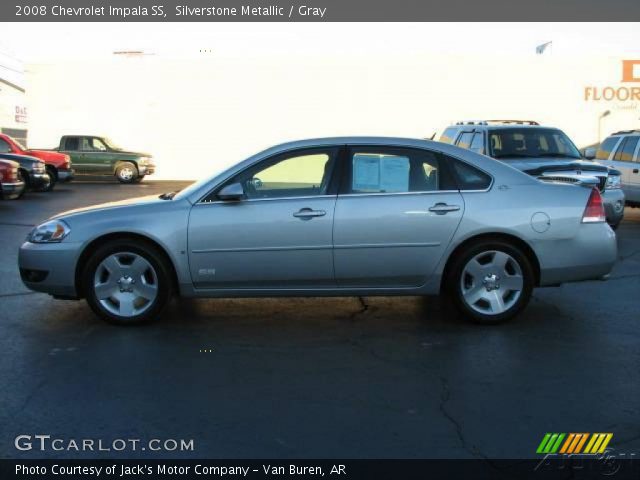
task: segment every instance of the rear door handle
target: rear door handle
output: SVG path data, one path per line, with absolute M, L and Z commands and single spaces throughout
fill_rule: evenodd
M 633 169 L 633 173 L 635 174 L 639 173 L 639 169 Z
M 299 218 L 307 218 L 325 216 L 326 212 L 323 210 L 314 210 L 310 208 L 303 208 L 297 212 L 293 213 L 293 216 Z
M 429 208 L 428 210 L 435 213 L 439 215 L 443 215 L 449 212 L 457 211 L 460 210 L 460 206 L 456 205 L 449 205 L 445 203 L 436 203 L 436 204 Z

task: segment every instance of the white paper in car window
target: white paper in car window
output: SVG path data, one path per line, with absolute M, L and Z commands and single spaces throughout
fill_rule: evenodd
M 353 190 L 375 191 L 379 191 L 380 187 L 380 160 L 379 156 L 367 155 L 362 155 L 356 154 L 353 158 Z
M 409 185 L 409 157 L 393 156 L 386 156 L 381 158 L 380 169 L 380 176 L 381 180 L 380 185 L 380 190 L 386 192 L 407 192 Z

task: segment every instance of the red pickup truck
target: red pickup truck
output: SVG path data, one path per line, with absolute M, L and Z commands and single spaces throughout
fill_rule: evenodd
M 74 171 L 71 167 L 71 161 L 69 155 L 53 151 L 37 150 L 27 149 L 14 139 L 8 135 L 0 133 L 0 153 L 11 153 L 35 157 L 45 162 L 47 172 L 50 176 L 51 182 L 46 191 L 52 190 L 57 182 L 67 182 L 72 180 L 74 176 Z

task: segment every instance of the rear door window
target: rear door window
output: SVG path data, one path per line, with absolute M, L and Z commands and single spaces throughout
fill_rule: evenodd
M 601 160 L 608 160 L 610 156 L 612 151 L 619 140 L 619 137 L 609 137 L 601 144 L 597 151 L 596 159 Z
M 350 152 L 350 171 L 348 187 L 344 189 L 345 193 L 360 194 L 387 193 L 428 192 L 455 189 L 455 184 L 453 180 L 442 167 L 439 155 L 431 151 L 413 148 L 395 147 L 365 147 L 353 146 Z
M 629 162 L 633 161 L 633 157 L 637 146 L 639 137 L 635 136 L 628 136 L 622 141 L 620 145 L 617 149 L 614 158 L 614 160 L 618 161 Z

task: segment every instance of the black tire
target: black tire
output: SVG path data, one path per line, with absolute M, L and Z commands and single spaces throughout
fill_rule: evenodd
M 82 283 L 86 300 L 92 310 L 107 322 L 118 325 L 137 325 L 154 321 L 160 317 L 171 297 L 173 292 L 172 271 L 165 256 L 158 248 L 151 244 L 138 239 L 124 238 L 111 241 L 97 248 L 88 260 L 82 274 Z M 154 280 L 157 292 L 154 300 L 143 306 L 144 310 L 139 314 L 127 316 L 121 316 L 110 310 L 97 298 L 95 288 L 96 273 L 105 259 L 111 258 L 115 254 L 125 257 L 130 253 L 141 257 L 149 263 L 155 272 Z M 120 308 L 115 301 L 108 299 L 103 301 L 113 309 Z
M 115 175 L 117 179 L 120 183 L 126 184 L 130 184 L 135 183 L 138 177 L 139 177 L 138 170 L 135 164 L 131 162 L 122 162 L 118 164 L 116 170 Z
M 528 257 L 518 248 L 507 242 L 499 240 L 491 240 L 476 242 L 459 255 L 450 266 L 445 281 L 445 292 L 452 302 L 458 312 L 469 321 L 480 324 L 488 325 L 499 324 L 510 320 L 526 307 L 530 299 L 535 281 L 534 270 Z M 488 296 L 493 296 L 492 291 L 496 289 L 495 296 L 501 295 L 500 279 L 506 284 L 505 277 L 510 277 L 511 271 L 522 279 L 522 285 L 518 295 L 515 291 L 507 291 L 507 301 L 502 300 L 504 307 L 509 306 L 499 313 L 494 313 L 487 311 L 493 307 L 489 302 L 480 297 L 472 307 L 466 299 L 462 289 L 467 287 L 470 295 L 476 286 L 479 292 Z M 481 265 L 481 268 L 493 269 L 489 264 L 493 264 L 492 255 L 495 259 L 495 251 L 504 254 L 511 258 L 507 262 L 504 272 L 496 271 L 497 277 L 484 276 L 484 280 L 489 284 L 473 285 L 474 280 L 465 269 L 474 257 L 482 259 L 486 258 L 490 260 L 487 265 Z M 483 301 L 487 310 L 483 310 Z
M 24 182 L 25 185 L 23 189 L 16 199 L 21 199 L 24 195 L 26 191 L 30 188 L 30 181 L 29 176 L 27 172 L 19 168 L 18 173 L 18 178 L 19 180 Z
M 49 165 L 46 166 L 46 171 L 48 174 L 50 178 L 50 183 L 46 186 L 40 189 L 39 190 L 39 191 L 48 192 L 52 191 L 55 187 L 58 181 L 57 170 L 53 167 Z

